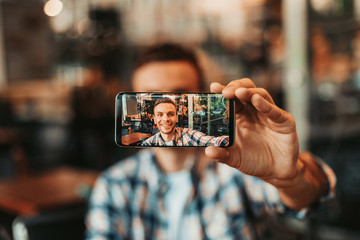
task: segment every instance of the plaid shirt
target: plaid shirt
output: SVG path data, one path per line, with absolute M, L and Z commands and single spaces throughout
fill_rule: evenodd
M 175 133 L 172 139 L 174 146 L 219 146 L 224 147 L 229 144 L 229 137 L 225 136 L 217 137 L 205 135 L 205 134 L 199 131 L 186 128 L 175 128 Z M 166 146 L 164 141 L 161 136 L 160 131 L 158 133 L 149 138 L 142 142 L 142 146 Z
M 128 159 L 121 161 L 110 168 L 98 179 L 89 203 L 89 209 L 86 222 L 87 227 L 86 234 L 86 239 L 168 239 L 168 226 L 167 211 L 164 197 L 168 189 L 168 184 L 151 151 L 144 150 Z M 190 239 L 255 239 L 255 231 L 254 218 L 261 219 L 267 213 L 283 213 L 299 218 L 303 218 L 307 210 L 296 212 L 285 207 L 280 201 L 278 192 L 276 188 L 254 177 L 246 175 L 226 165 L 213 162 L 206 167 L 200 178 L 197 173 L 195 164 L 188 166 L 187 170 L 191 172 L 192 184 L 191 193 L 186 203 L 183 216 L 184 227 Z M 324 164 L 323 169 L 328 176 L 330 183 L 334 176 L 332 170 Z M 334 189 L 334 182 L 329 186 Z M 330 191 L 329 197 L 334 191 Z M 260 225 L 256 224 L 257 230 Z

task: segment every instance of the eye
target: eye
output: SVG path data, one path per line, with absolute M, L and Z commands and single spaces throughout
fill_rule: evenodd
M 174 115 L 174 113 L 169 113 L 168 115 L 169 117 L 173 117 Z
M 164 114 L 160 113 L 155 114 L 159 117 L 160 117 Z

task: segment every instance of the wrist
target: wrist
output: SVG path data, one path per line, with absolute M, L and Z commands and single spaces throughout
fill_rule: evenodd
M 302 180 L 306 171 L 306 165 L 300 157 L 300 154 L 297 160 L 295 168 L 296 170 L 294 175 L 293 176 L 282 180 L 281 184 L 280 184 L 276 187 L 279 189 L 285 188 L 283 189 L 289 188 L 293 188 L 297 186 L 298 186 L 299 183 L 301 183 L 301 178 Z
M 284 204 L 289 207 L 295 209 L 299 209 L 310 206 L 314 202 L 326 193 L 327 185 L 327 178 L 325 174 L 320 170 L 311 154 L 306 152 L 301 152 L 295 165 L 297 170 L 295 176 L 291 179 L 287 179 L 282 185 L 277 187 L 280 194 L 281 199 Z
M 263 178 L 263 180 L 271 184 L 280 190 L 281 189 L 291 188 L 297 186 L 301 181 L 305 172 L 305 165 L 304 163 L 299 156 L 298 157 L 293 168 L 292 173 L 288 173 L 286 177 L 276 177 L 269 179 Z

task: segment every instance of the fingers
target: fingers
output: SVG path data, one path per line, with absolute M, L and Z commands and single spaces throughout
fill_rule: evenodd
M 227 86 L 228 87 L 238 88 L 242 87 L 247 88 L 254 88 L 256 87 L 254 83 L 253 83 L 251 79 L 247 78 L 242 78 L 244 79 L 235 80 L 230 82 Z
M 211 92 L 218 93 L 222 93 L 226 99 L 233 99 L 243 101 L 250 102 L 253 95 L 257 93 L 271 103 L 274 104 L 274 102 L 272 98 L 268 92 L 265 89 L 261 88 L 256 88 L 255 84 L 254 84 L 250 79 L 246 78 L 243 79 L 231 81 L 228 85 L 224 86 L 219 83 L 215 82 L 210 85 Z
M 219 162 L 225 162 L 229 157 L 229 153 L 227 149 L 219 147 L 212 146 L 205 148 L 205 152 L 206 156 L 210 158 L 211 159 L 215 160 Z
M 219 83 L 215 82 L 210 85 L 210 88 L 211 92 L 218 93 L 224 93 L 225 90 L 225 94 L 230 95 L 228 97 L 224 95 L 225 97 L 230 99 L 235 97 L 234 93 L 232 92 L 239 88 L 254 88 L 256 87 L 254 83 L 249 79 L 248 78 L 244 78 L 244 79 L 235 80 L 230 82 L 230 83 L 225 86 Z M 231 97 L 230 97 L 231 94 L 233 96 Z
M 272 104 L 275 104 L 272 98 L 269 93 L 265 89 L 261 88 L 240 88 L 235 90 L 235 96 L 240 100 L 250 102 L 253 95 L 256 94 L 260 95 L 262 97 Z
M 276 106 L 271 96 L 265 89 L 261 88 L 256 88 L 255 84 L 249 79 L 245 78 L 244 79 L 236 80 L 231 82 L 226 86 L 216 83 L 211 84 L 211 91 L 217 93 L 222 93 L 226 99 L 231 99 L 238 100 L 236 106 L 237 113 L 243 108 L 245 102 L 251 102 L 255 108 L 273 121 L 277 123 L 282 123 L 284 122 L 292 119 L 291 115 Z
M 249 79 L 245 78 L 243 79 L 231 81 L 228 85 L 225 86 L 215 82 L 210 85 L 210 88 L 211 92 L 218 93 L 222 93 L 225 98 L 230 99 L 237 100 L 235 93 L 236 90 L 240 88 L 246 88 L 246 89 L 250 88 L 254 88 L 256 87 L 254 83 Z M 235 112 L 240 112 L 243 108 L 245 103 L 241 101 L 236 101 L 235 108 Z M 250 98 L 247 100 L 250 101 Z
M 293 122 L 290 114 L 276 106 L 276 105 L 271 103 L 258 94 L 254 94 L 251 99 L 251 101 L 254 107 L 274 122 L 279 123 L 283 123 L 286 121 Z
M 225 98 L 230 99 L 236 99 L 235 91 L 240 88 L 244 88 L 246 89 L 250 88 L 254 88 L 256 87 L 254 83 L 249 79 L 247 78 L 243 78 L 245 79 L 236 80 L 231 82 L 222 90 L 222 94 L 223 94 Z
M 215 83 L 211 83 L 210 87 L 210 91 L 214 93 L 222 93 L 222 90 L 226 87 L 220 84 L 221 83 L 213 82 Z

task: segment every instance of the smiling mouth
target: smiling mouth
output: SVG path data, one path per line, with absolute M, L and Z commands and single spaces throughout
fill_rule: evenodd
M 173 128 L 174 124 L 170 123 L 164 123 L 160 124 L 161 127 L 165 129 L 169 129 Z

